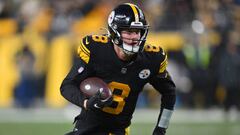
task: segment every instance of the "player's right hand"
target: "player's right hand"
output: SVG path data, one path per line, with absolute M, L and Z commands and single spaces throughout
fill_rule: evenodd
M 166 131 L 166 129 L 164 128 L 159 127 L 155 127 L 155 128 L 152 135 L 165 135 Z
M 84 107 L 88 110 L 89 109 L 93 110 L 100 109 L 106 106 L 109 106 L 112 102 L 113 98 L 111 97 L 107 99 L 103 100 L 102 98 L 101 100 L 101 93 L 99 92 L 97 93 L 93 96 L 89 98 L 86 102 L 86 106 Z

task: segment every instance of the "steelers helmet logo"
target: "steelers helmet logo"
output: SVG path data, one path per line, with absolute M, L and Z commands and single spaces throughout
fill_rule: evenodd
M 112 23 L 115 15 L 115 13 L 116 12 L 112 11 L 109 16 L 108 19 L 108 24 L 111 26 Z
M 144 69 L 139 73 L 139 77 L 142 79 L 145 79 L 149 77 L 150 75 L 150 70 L 148 69 Z

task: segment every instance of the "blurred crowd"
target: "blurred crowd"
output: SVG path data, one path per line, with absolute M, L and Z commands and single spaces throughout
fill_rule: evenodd
M 145 13 L 150 25 L 149 41 L 160 45 L 167 50 L 169 57 L 168 70 L 172 75 L 177 87 L 177 107 L 188 108 L 199 108 L 222 107 L 227 110 L 234 106 L 240 108 L 240 15 L 240 0 L 164 0 L 128 1 L 124 0 L 120 1 L 114 0 L 40 0 L 0 0 L 0 107 L 16 106 L 19 107 L 28 107 L 35 106 L 38 102 L 55 107 L 61 107 L 67 104 L 65 100 L 60 96 L 59 87 L 62 80 L 71 66 L 72 62 L 76 59 L 75 54 L 76 49 L 81 38 L 87 34 L 93 34 L 106 33 L 107 16 L 115 5 L 121 2 L 131 2 L 140 6 Z M 153 91 L 151 86 L 147 85 L 139 98 L 138 107 L 154 107 L 159 99 L 159 95 Z

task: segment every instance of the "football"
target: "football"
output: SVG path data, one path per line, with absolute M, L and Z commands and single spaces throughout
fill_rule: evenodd
M 108 99 L 112 96 L 112 92 L 110 88 L 108 87 L 107 83 L 105 83 L 102 79 L 95 77 L 90 77 L 84 80 L 80 83 L 80 90 L 88 97 L 94 96 L 99 90 L 100 92 L 100 96 L 102 100 Z

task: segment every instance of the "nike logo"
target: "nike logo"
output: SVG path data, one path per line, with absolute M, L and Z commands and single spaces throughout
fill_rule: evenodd
M 98 106 L 96 102 L 94 105 L 95 108 L 102 108 Z
M 90 44 L 89 43 L 88 38 L 86 38 L 86 45 Z

